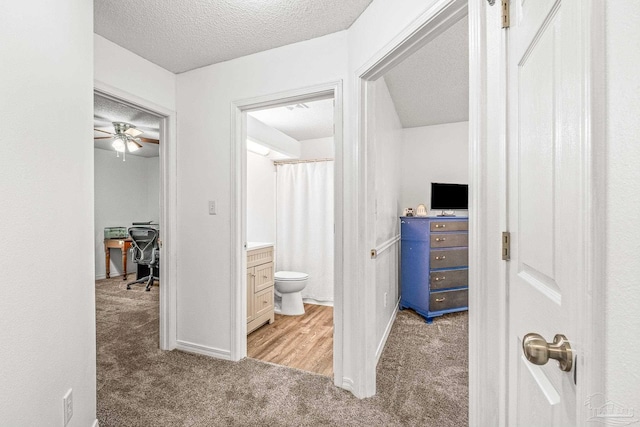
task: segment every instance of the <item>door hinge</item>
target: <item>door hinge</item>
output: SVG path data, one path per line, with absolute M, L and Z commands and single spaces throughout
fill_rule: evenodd
M 511 249 L 510 244 L 511 241 L 510 236 L 510 232 L 506 231 L 508 232 L 502 232 L 502 260 L 506 260 L 504 261 L 510 260 L 510 253 Z
M 509 28 L 510 26 L 510 11 L 509 0 L 501 0 L 502 16 L 502 28 Z

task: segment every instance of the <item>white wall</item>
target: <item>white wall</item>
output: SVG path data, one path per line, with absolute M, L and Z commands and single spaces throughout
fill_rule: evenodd
M 231 130 L 230 109 L 233 101 L 301 88 L 346 78 L 347 53 L 346 48 L 346 32 L 339 32 L 327 36 L 278 48 L 180 74 L 177 78 L 179 120 L 178 129 L 178 196 L 178 250 L 180 254 L 178 269 L 178 283 L 190 283 L 178 288 L 178 341 L 183 344 L 187 343 L 196 344 L 200 351 L 229 358 L 231 342 L 231 297 L 230 292 L 231 270 L 231 232 L 230 228 L 231 216 L 240 214 L 231 210 Z M 207 214 L 207 200 L 217 200 L 218 214 L 213 216 Z
M 640 145 L 638 141 L 640 108 L 638 93 L 640 86 L 640 55 L 637 48 L 640 37 L 640 3 L 635 0 L 606 1 L 606 21 L 608 25 L 606 33 L 607 69 L 606 106 L 607 130 L 606 231 L 606 340 L 603 344 L 605 351 L 606 368 L 603 374 L 606 384 L 605 397 L 627 408 L 634 410 L 637 418 L 640 406 L 640 340 L 637 333 L 640 329 L 640 317 L 637 311 L 640 306 L 640 263 L 638 259 L 640 252 L 640 226 L 635 215 L 640 209 Z
M 380 78 L 375 83 L 375 113 L 375 161 L 376 225 L 376 247 L 399 235 L 399 224 L 401 187 L 402 126 L 384 78 Z M 391 321 L 395 316 L 396 304 L 399 298 L 399 241 L 376 259 L 376 339 L 377 343 L 376 357 L 380 355 Z M 402 170 L 406 170 L 403 163 Z
M 159 223 L 160 205 L 160 161 L 159 157 L 151 157 L 145 159 L 148 180 L 147 181 L 147 211 L 149 216 L 149 220 L 151 220 L 155 223 Z
M 95 80 L 131 94 L 173 111 L 176 109 L 176 75 L 98 35 L 93 34 L 94 48 Z
M 159 157 L 146 157 L 127 155 L 126 161 L 122 161 L 122 154 L 118 159 L 115 152 L 101 149 L 94 149 L 94 168 L 95 177 L 94 186 L 95 190 L 94 199 L 95 225 L 95 279 L 103 279 L 105 274 L 104 228 L 118 226 L 130 227 L 134 221 L 152 221 L 157 224 L 159 220 Z M 123 273 L 121 254 L 119 250 L 111 250 L 110 269 L 111 278 Z M 136 264 L 129 260 L 127 267 L 128 272 L 136 272 Z
M 279 130 L 267 125 L 250 114 L 247 114 L 247 137 L 253 141 L 258 143 L 270 149 L 293 158 L 298 158 L 300 155 L 300 143 L 295 139 L 285 134 Z
M 3 64 L 0 69 L 0 114 L 3 124 L 0 134 L 0 236 L 0 343 L 0 424 L 8 426 L 63 425 L 63 394 L 73 388 L 73 417 L 68 426 L 91 426 L 96 418 L 96 391 L 95 312 L 93 278 L 93 170 L 92 124 L 93 102 L 93 48 L 92 43 L 93 3 L 82 0 L 38 1 L 6 2 L 0 15 L 0 55 Z M 59 131 L 70 123 L 73 128 L 72 132 Z
M 419 204 L 423 204 L 430 209 L 431 187 L 431 182 L 468 184 L 469 163 L 468 159 L 469 147 L 468 122 L 459 122 L 422 127 L 408 128 L 403 129 L 402 158 L 403 169 L 402 174 L 402 191 L 401 204 L 402 208 L 411 207 L 416 209 Z M 468 210 L 455 211 L 456 215 L 467 216 Z M 429 210 L 429 215 L 437 215 L 441 211 L 435 210 Z
M 323 138 L 309 139 L 300 141 L 300 148 L 301 150 L 300 159 L 316 159 L 335 158 L 335 143 L 333 137 L 325 137 Z
M 247 151 L 247 241 L 252 242 L 270 242 L 275 243 L 276 239 L 276 172 L 273 161 L 264 156 Z

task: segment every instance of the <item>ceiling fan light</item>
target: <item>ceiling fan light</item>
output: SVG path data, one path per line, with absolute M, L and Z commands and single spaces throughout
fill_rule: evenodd
M 126 145 L 129 152 L 133 152 L 137 151 L 140 147 L 132 140 L 128 140 Z
M 120 152 L 124 152 L 125 150 L 125 146 L 124 142 L 121 138 L 117 137 L 119 138 L 115 138 L 112 144 L 112 146 L 116 151 Z
M 136 137 L 142 134 L 143 132 L 137 129 L 133 126 L 132 126 L 126 130 L 125 133 L 133 137 Z

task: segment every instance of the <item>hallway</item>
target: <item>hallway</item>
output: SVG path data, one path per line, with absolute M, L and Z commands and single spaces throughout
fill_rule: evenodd
M 166 352 L 158 350 L 158 286 L 148 292 L 136 287 L 127 292 L 121 278 L 96 281 L 98 419 L 101 427 L 116 426 L 210 426 L 255 425 L 294 426 L 304 425 L 395 426 L 417 425 L 424 426 L 459 426 L 468 424 L 468 387 L 467 312 L 437 318 L 432 325 L 425 324 L 422 318 L 407 310 L 399 313 L 378 366 L 378 394 L 372 398 L 360 400 L 347 391 L 336 388 L 328 377 L 246 359 L 236 363 L 176 351 Z

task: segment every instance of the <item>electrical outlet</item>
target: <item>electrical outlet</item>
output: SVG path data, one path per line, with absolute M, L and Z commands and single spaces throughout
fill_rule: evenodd
M 216 215 L 216 202 L 214 201 L 209 201 L 209 215 Z
M 387 300 L 388 294 L 386 291 L 384 294 L 384 307 L 387 307 Z
M 63 401 L 64 427 L 68 424 L 73 415 L 73 398 L 72 389 L 69 389 L 67 393 L 63 396 Z

